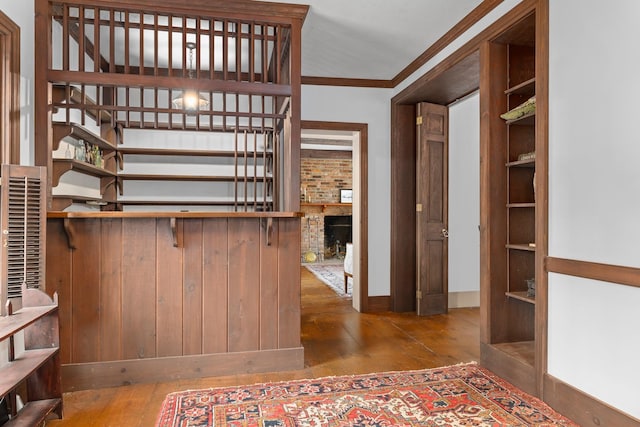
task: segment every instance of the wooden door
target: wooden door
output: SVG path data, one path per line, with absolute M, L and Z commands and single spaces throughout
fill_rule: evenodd
M 448 309 L 448 230 L 448 107 L 424 102 L 417 105 L 416 203 L 416 306 L 418 315 L 426 315 L 446 313 Z

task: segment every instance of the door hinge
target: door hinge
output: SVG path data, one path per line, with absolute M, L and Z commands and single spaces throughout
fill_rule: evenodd
M 423 123 L 423 118 L 424 117 L 420 116 L 416 118 L 416 125 L 422 125 Z
M 422 212 L 423 210 L 423 205 L 421 203 L 417 203 L 419 204 L 416 204 L 416 212 Z
M 421 300 L 422 298 L 422 291 L 418 290 L 416 292 L 416 299 Z

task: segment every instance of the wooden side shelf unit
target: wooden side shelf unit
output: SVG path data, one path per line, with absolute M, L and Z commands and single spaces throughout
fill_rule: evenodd
M 7 364 L 0 368 L 0 396 L 7 398 L 12 419 L 2 427 L 25 426 L 39 426 L 47 419 L 53 416 L 62 417 L 62 396 L 60 380 L 60 371 L 57 294 L 52 299 L 38 289 L 28 289 L 23 287 L 22 300 L 24 306 L 13 314 L 10 302 L 6 308 L 8 315 L 0 317 L 0 341 L 8 343 L 9 360 Z M 24 352 L 18 352 L 16 336 L 24 333 Z M 17 398 L 18 394 L 25 406 L 17 412 Z
M 537 359 L 537 329 L 541 321 L 537 316 L 537 299 L 529 285 L 536 282 L 536 261 L 539 253 L 536 245 L 537 227 L 536 172 L 538 162 L 546 160 L 537 155 L 540 142 L 536 130 L 537 115 L 535 109 L 515 119 L 505 119 L 500 116 L 517 109 L 536 95 L 536 16 L 532 13 L 499 36 L 485 44 L 481 52 L 485 78 L 481 79 L 481 96 L 483 176 L 482 203 L 486 208 L 483 218 L 481 242 L 483 249 L 481 293 L 487 304 L 483 308 L 486 314 L 481 335 L 481 360 L 482 364 L 531 394 L 538 394 L 538 374 L 541 361 Z

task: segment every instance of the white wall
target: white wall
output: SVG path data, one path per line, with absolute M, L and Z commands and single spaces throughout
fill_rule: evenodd
M 390 194 L 390 89 L 314 86 L 302 86 L 301 118 L 305 120 L 368 123 L 368 187 L 369 209 L 368 227 L 369 257 L 368 263 L 369 289 L 369 296 L 389 295 L 390 259 L 390 208 L 389 204 Z
M 479 95 L 477 93 L 452 106 L 449 110 L 449 208 L 448 212 L 449 240 L 449 257 L 448 284 L 450 293 L 461 292 L 479 291 L 480 275 L 480 256 L 479 217 L 480 213 L 479 202 L 479 146 L 480 134 Z M 479 294 L 476 302 L 479 304 Z
M 549 200 L 549 256 L 640 268 L 640 145 L 638 130 L 640 87 L 639 71 L 640 3 L 636 0 L 619 0 L 612 2 L 573 0 L 550 0 L 550 35 Z M 637 362 L 640 351 L 640 289 L 553 274 L 549 277 L 549 349 L 548 366 L 550 374 L 640 419 L 637 386 L 640 380 Z
M 21 148 L 21 163 L 31 165 L 34 163 L 33 141 L 34 123 L 34 111 L 33 107 L 34 101 L 34 64 L 35 60 L 34 51 L 34 34 L 33 30 L 34 22 L 34 1 L 3 1 L 0 5 L 0 10 L 17 24 L 21 30 L 20 36 L 21 52 L 21 77 L 20 92 L 21 124 L 20 128 Z

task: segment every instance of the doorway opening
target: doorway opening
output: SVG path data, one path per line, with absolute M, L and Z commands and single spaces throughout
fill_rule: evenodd
M 302 121 L 301 125 L 302 133 L 302 141 L 306 138 L 324 139 L 336 141 L 332 145 L 343 146 L 349 141 L 352 170 L 352 182 L 350 188 L 341 188 L 345 190 L 352 190 L 341 195 L 338 190 L 335 203 L 318 203 L 313 207 L 320 210 L 324 219 L 325 214 L 331 216 L 333 211 L 338 210 L 338 214 L 333 216 L 352 216 L 351 225 L 352 255 L 352 275 L 353 283 L 352 304 L 355 309 L 361 312 L 368 312 L 370 308 L 368 293 L 368 184 L 367 125 L 358 123 Z M 319 215 L 312 215 L 303 218 L 303 225 L 310 220 L 319 221 Z M 305 190 L 301 187 L 301 201 Z M 347 204 L 349 195 L 353 202 Z M 323 240 L 324 247 L 324 234 L 318 238 Z M 349 210 L 348 215 L 343 209 Z M 344 149 L 335 151 L 350 151 Z M 324 258 L 324 252 L 320 255 Z M 344 249 L 346 254 L 346 244 Z

